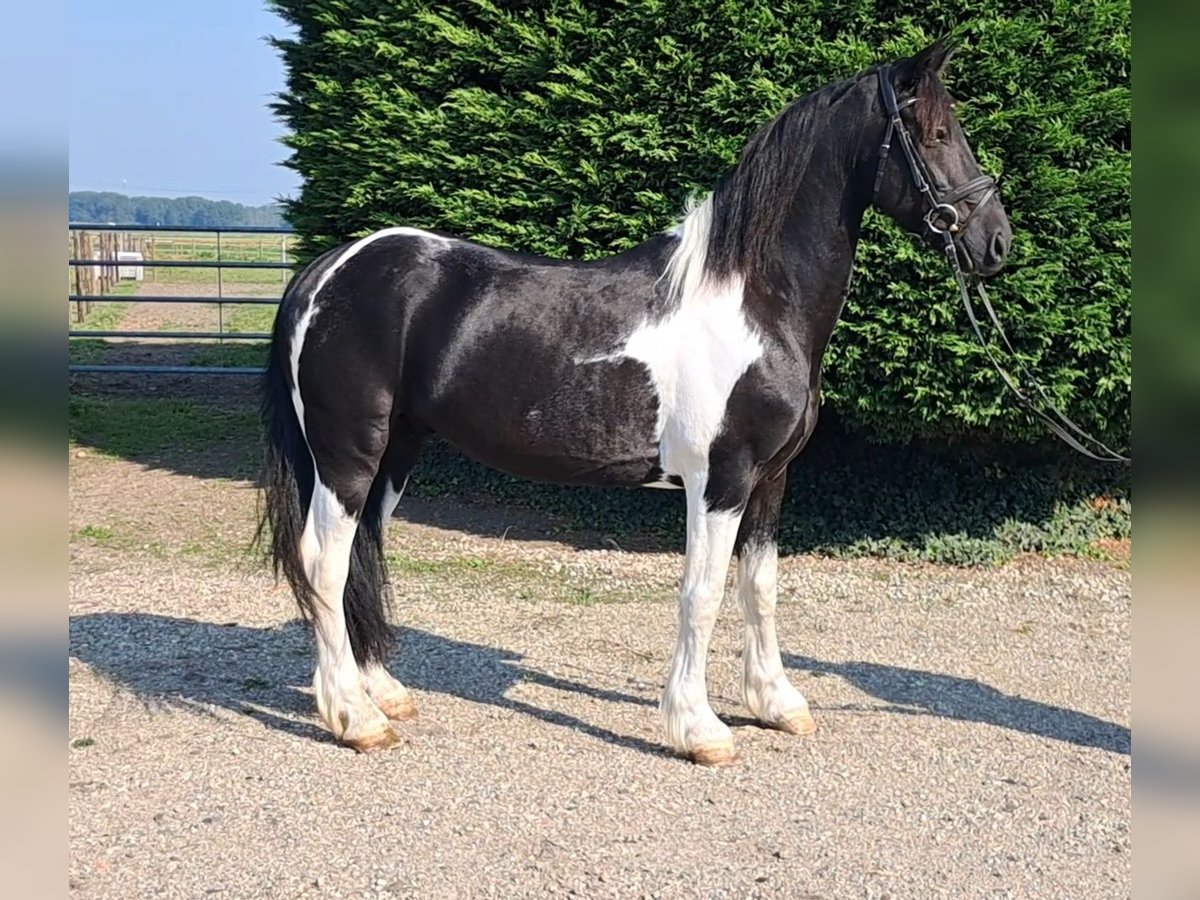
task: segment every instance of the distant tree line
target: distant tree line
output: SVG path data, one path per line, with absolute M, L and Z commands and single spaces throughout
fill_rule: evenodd
M 75 222 L 207 227 L 230 226 L 265 226 L 274 227 L 286 225 L 279 204 L 250 206 L 223 200 L 213 200 L 196 196 L 172 198 L 128 195 L 112 192 L 74 191 L 69 193 L 69 222 Z

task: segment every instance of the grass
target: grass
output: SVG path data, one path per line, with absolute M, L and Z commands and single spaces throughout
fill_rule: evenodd
M 453 557 L 441 559 L 432 559 L 418 558 L 403 554 L 387 554 L 387 561 L 390 571 L 407 575 L 442 575 L 469 572 L 497 571 L 497 563 L 475 557 Z
M 590 606 L 600 603 L 617 603 L 648 598 L 645 591 L 602 590 L 576 584 L 568 573 L 548 571 L 533 564 L 509 559 L 486 559 L 474 556 L 455 556 L 436 558 L 417 557 L 406 553 L 387 552 L 386 559 L 390 576 L 407 591 L 433 587 L 442 582 L 451 582 L 457 587 L 472 586 L 488 596 L 509 596 L 524 600 L 538 599 L 561 602 L 569 605 Z
M 111 544 L 116 538 L 116 532 L 110 527 L 89 525 L 78 529 L 75 533 L 76 537 L 89 540 L 99 544 Z
M 260 436 L 258 417 L 254 409 L 227 409 L 180 398 L 145 399 L 98 397 L 76 394 L 68 398 L 68 438 L 73 443 L 89 447 L 107 455 L 140 460 L 166 455 L 173 458 L 180 454 L 207 453 L 223 448 L 257 455 Z
M 248 305 L 232 305 L 227 307 L 226 330 L 233 333 L 270 333 L 273 327 L 277 309 L 275 305 L 246 304 Z
M 266 356 L 269 345 L 265 342 L 256 341 L 235 343 L 209 344 L 197 347 L 188 356 L 187 365 L 193 366 L 238 367 L 261 367 L 266 365 Z
M 94 746 L 96 742 L 92 737 L 83 737 L 73 740 L 71 743 L 72 748 L 77 749 L 84 749 Z
M 78 323 L 74 322 L 74 312 L 71 313 L 71 328 L 81 330 L 104 331 L 117 330 L 130 308 L 130 304 L 117 302 L 100 302 L 93 304 L 92 311 L 85 316 L 82 322 Z M 114 291 L 114 295 L 127 296 L 132 292 L 126 290 L 119 292 Z M 124 287 L 124 284 L 118 286 Z

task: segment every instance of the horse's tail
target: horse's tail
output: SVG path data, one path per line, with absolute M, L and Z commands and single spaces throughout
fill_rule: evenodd
M 276 320 L 275 332 L 269 351 L 267 368 L 260 386 L 261 416 L 265 434 L 265 455 L 261 477 L 262 499 L 256 542 L 260 546 L 269 541 L 265 549 L 272 563 L 276 579 L 282 574 L 291 586 L 302 614 L 310 620 L 315 614 L 316 594 L 309 580 L 300 551 L 302 537 L 313 491 L 315 474 L 313 460 L 293 402 L 287 362 L 282 356 L 286 342 L 283 332 L 285 319 L 281 310 Z
M 313 457 L 293 403 L 289 354 L 291 344 L 284 304 L 280 306 L 261 389 L 261 415 L 265 433 L 265 458 L 261 477 L 262 501 L 256 543 L 267 551 L 277 579 L 282 574 L 292 588 L 302 615 L 311 621 L 316 615 L 317 594 L 311 583 L 301 553 L 301 544 L 316 479 Z M 385 662 L 391 652 L 394 636 L 387 619 L 387 574 L 383 548 L 382 497 L 386 474 L 381 472 L 371 489 L 355 533 L 343 599 L 346 627 L 355 659 L 361 664 L 371 661 Z M 292 285 L 303 285 L 299 276 Z

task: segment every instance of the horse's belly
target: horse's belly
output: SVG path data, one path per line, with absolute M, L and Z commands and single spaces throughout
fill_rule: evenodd
M 635 360 L 621 359 L 598 364 L 574 362 L 540 368 L 534 365 L 505 367 L 458 385 L 424 419 L 429 426 L 469 456 L 485 464 L 521 477 L 564 483 L 615 485 L 636 485 L 653 481 L 660 476 L 657 439 L 658 403 L 644 366 Z

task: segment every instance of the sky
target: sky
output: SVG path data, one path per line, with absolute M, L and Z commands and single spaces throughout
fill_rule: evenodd
M 133 195 L 179 196 L 191 194 L 257 206 L 298 192 L 299 176 L 279 164 L 289 152 L 278 141 L 284 130 L 267 106 L 284 84 L 283 63 L 264 39 L 266 35 L 285 36 L 290 28 L 259 0 L 206 0 L 202 3 L 183 3 L 176 0 L 122 0 L 116 3 L 70 0 L 68 38 L 71 77 L 69 91 L 69 190 L 116 191 Z

